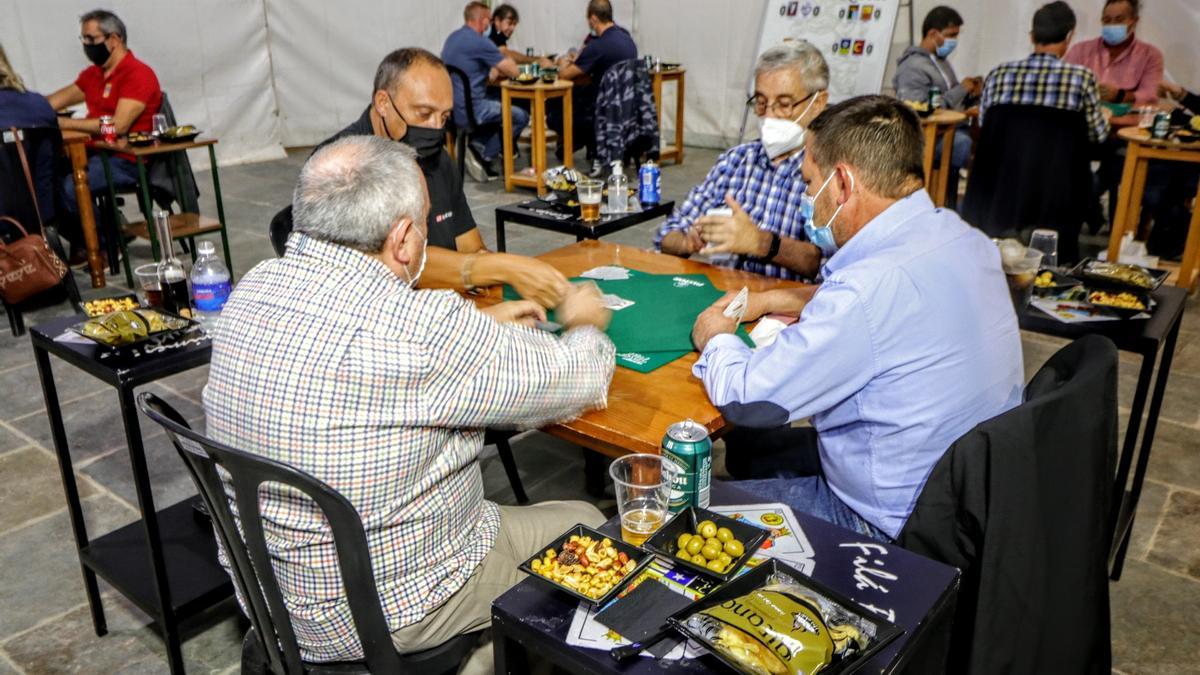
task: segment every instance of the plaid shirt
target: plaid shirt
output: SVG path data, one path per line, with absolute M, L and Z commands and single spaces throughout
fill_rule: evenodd
M 486 427 L 535 427 L 571 418 L 584 410 L 603 406 L 614 366 L 614 347 L 604 334 L 590 327 L 570 331 L 561 339 L 533 329 L 499 324 L 451 291 L 411 290 L 380 262 L 361 253 L 296 233 L 289 239 L 286 256 L 259 264 L 239 282 L 223 313 L 222 330 L 216 338 L 204 399 L 208 434 L 217 441 L 297 467 L 328 483 L 353 503 L 364 525 L 381 604 L 392 631 L 417 622 L 461 588 L 492 548 L 500 525 L 497 507 L 485 499 L 478 457 Z M 362 653 L 344 592 L 330 529 L 315 504 L 288 488 L 267 485 L 260 494 L 267 542 L 304 659 L 318 661 L 361 658 Z
M 1090 141 L 1101 142 L 1108 136 L 1109 126 L 1101 110 L 1098 89 L 1094 74 L 1084 67 L 1064 62 L 1054 55 L 1035 53 L 1022 60 L 1002 64 L 991 71 L 985 80 L 980 107 L 981 124 L 988 107 L 1004 104 L 1037 105 L 1083 112 L 1087 120 Z
M 793 240 L 808 241 L 804 229 L 805 220 L 801 215 L 801 196 L 807 189 L 800 172 L 804 151 L 796 153 L 775 167 L 758 140 L 731 148 L 721 155 L 702 183 L 692 189 L 683 203 L 675 209 L 656 233 L 654 244 L 659 251 L 665 234 L 674 231 L 685 231 L 710 209 L 727 207 L 723 199 L 730 192 L 759 228 Z M 717 264 L 727 264 L 742 270 L 782 279 L 799 280 L 804 278 L 788 268 L 762 262 L 755 258 L 738 255 Z

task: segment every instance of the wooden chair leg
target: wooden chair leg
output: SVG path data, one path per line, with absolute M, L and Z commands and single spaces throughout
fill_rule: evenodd
M 509 480 L 516 499 L 518 503 L 523 505 L 529 503 L 529 499 L 524 490 L 523 486 L 515 461 L 512 450 L 507 438 L 501 438 L 496 440 L 497 451 Z

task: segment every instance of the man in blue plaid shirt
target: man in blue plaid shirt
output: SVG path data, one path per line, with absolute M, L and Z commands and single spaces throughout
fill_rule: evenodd
M 712 254 L 715 262 L 751 272 L 784 279 L 809 280 L 817 276 L 823 252 L 806 235 L 807 220 L 799 205 L 806 186 L 800 174 L 806 125 L 824 110 L 828 97 L 829 69 L 819 51 L 809 43 L 789 41 L 763 52 L 756 66 L 755 94 L 747 103 L 761 119 L 761 139 L 732 148 L 721 155 L 702 183 L 691 190 L 683 203 L 668 217 L 654 238 L 655 247 L 663 252 L 684 257 L 699 253 Z M 715 209 L 730 209 L 731 215 L 709 213 Z
M 614 346 L 602 331 L 609 317 L 594 288 L 569 291 L 556 316 L 568 328 L 562 339 L 528 326 L 535 319 L 545 319 L 544 309 L 529 300 L 505 303 L 481 311 L 453 291 L 416 290 L 426 256 L 429 197 L 412 148 L 374 136 L 349 136 L 318 150 L 302 168 L 294 198 L 295 229 L 283 257 L 260 263 L 242 279 L 225 308 L 204 396 L 208 435 L 216 440 L 297 467 L 330 484 L 353 504 L 363 522 L 381 605 L 399 652 L 429 649 L 456 635 L 488 627 L 492 600 L 519 580 L 518 564 L 572 524 L 602 524 L 602 513 L 584 502 L 550 502 L 527 507 L 501 507 L 485 500 L 479 458 L 486 427 L 531 428 L 572 418 L 584 411 L 603 407 L 614 366 Z M 259 493 L 267 543 L 303 657 L 314 662 L 353 659 L 363 656 L 343 588 L 330 528 L 315 504 L 278 485 L 265 485 Z M 491 670 L 490 650 L 481 649 L 471 658 L 471 673 Z
M 1102 142 L 1109 133 L 1108 110 L 1101 107 L 1098 86 L 1094 75 L 1089 69 L 1062 61 L 1072 38 L 1076 21 L 1074 13 L 1065 2 L 1057 1 L 1043 6 L 1034 15 L 1031 37 L 1034 44 L 1034 52 L 1024 59 L 1000 65 L 991 71 L 985 80 L 980 107 L 980 119 L 982 124 L 988 108 L 1003 104 L 1037 105 L 1083 112 L 1087 121 L 1089 137 L 1093 143 Z

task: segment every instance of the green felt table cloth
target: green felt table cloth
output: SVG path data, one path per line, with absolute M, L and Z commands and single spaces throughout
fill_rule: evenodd
M 617 364 L 639 372 L 650 372 L 693 351 L 691 330 L 697 316 L 725 293 L 713 286 L 705 274 L 659 275 L 630 270 L 630 278 L 621 280 L 599 280 L 574 277 L 573 282 L 594 281 L 603 293 L 615 295 L 635 304 L 613 311 L 607 333 L 617 349 Z M 748 345 L 754 346 L 744 328 L 739 326 L 737 335 Z M 511 300 L 519 297 L 511 287 L 504 287 L 505 300 Z M 552 312 L 549 319 L 555 320 Z

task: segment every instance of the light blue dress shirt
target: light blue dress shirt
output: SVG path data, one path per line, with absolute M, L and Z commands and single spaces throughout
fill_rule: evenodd
M 893 204 L 855 235 L 824 264 L 822 284 L 795 324 L 786 328 L 772 345 L 753 351 L 732 335 L 718 335 L 710 341 L 692 370 L 702 380 L 712 401 L 733 425 L 771 427 L 810 417 L 818 433 L 822 470 L 835 495 L 862 517 L 895 538 L 903 527 L 932 468 L 952 443 L 974 426 L 1019 404 L 1023 390 L 1023 363 L 1020 337 L 996 246 L 981 232 L 969 226 L 953 211 L 936 208 L 923 189 Z

